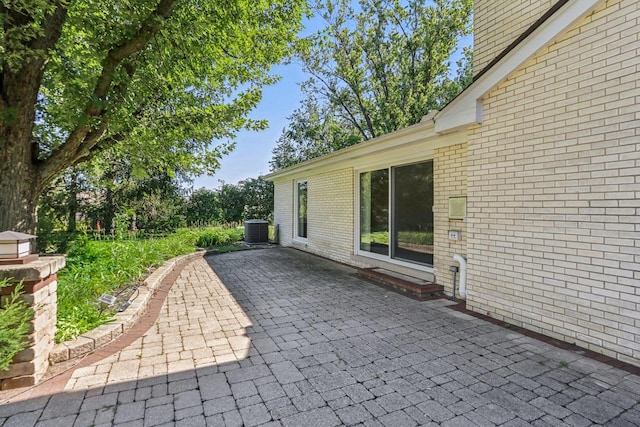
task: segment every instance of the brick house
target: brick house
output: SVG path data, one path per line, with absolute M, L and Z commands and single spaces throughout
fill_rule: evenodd
M 381 268 L 437 282 L 452 294 L 454 254 L 466 258 L 466 289 L 463 294 L 468 309 L 640 366 L 640 2 L 636 0 L 475 0 L 474 83 L 441 111 L 431 113 L 416 125 L 268 175 L 275 184 L 275 222 L 280 225 L 280 243 L 356 266 Z

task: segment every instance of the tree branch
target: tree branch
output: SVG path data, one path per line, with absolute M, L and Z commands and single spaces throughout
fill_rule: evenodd
M 55 4 L 55 10 L 49 15 L 45 19 L 42 26 L 43 28 L 43 32 L 42 36 L 34 39 L 30 45 L 32 49 L 36 50 L 46 51 L 55 45 L 60 37 L 62 32 L 62 28 L 66 19 L 67 13 L 67 6 L 62 4 L 68 2 L 56 1 Z
M 86 105 L 82 115 L 88 119 L 100 119 L 93 127 L 86 124 L 80 124 L 71 132 L 64 143 L 53 150 L 51 154 L 39 167 L 39 176 L 40 186 L 44 187 L 66 168 L 89 153 L 103 135 L 107 128 L 106 116 L 107 108 L 103 105 L 112 86 L 115 71 L 122 62 L 142 50 L 159 30 L 172 13 L 173 7 L 177 0 L 161 0 L 157 7 L 147 18 L 133 36 L 125 40 L 110 50 L 103 61 L 101 74 L 97 81 L 92 94 L 92 100 Z M 128 80 L 119 90 L 121 100 L 126 91 Z M 127 70 L 129 81 L 135 72 L 135 67 Z M 104 102 L 94 102 L 94 98 Z M 117 101 L 111 100 L 112 105 Z
M 21 44 L 15 41 L 16 45 L 7 45 L 5 38 L 4 47 L 4 57 L 9 57 L 15 49 L 22 48 L 25 59 L 19 69 L 12 68 L 6 60 L 2 60 L 2 70 L 0 74 L 0 110 L 9 107 L 15 107 L 18 101 L 29 101 L 36 98 L 44 72 L 44 67 L 47 51 L 59 40 L 67 14 L 67 9 L 62 0 L 54 1 L 54 7 L 51 13 L 45 16 L 42 23 L 35 22 L 34 18 L 26 12 L 9 8 L 4 4 L 0 5 L 0 14 L 4 15 L 3 29 L 5 36 L 18 30 L 22 27 L 37 25 L 42 26 L 42 34 Z M 10 86 L 29 88 L 29 93 L 22 93 L 19 100 L 13 99 L 8 90 Z M 35 80 L 31 77 L 36 74 L 36 84 L 26 84 Z

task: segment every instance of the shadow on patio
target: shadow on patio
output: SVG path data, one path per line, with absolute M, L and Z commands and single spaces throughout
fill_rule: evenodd
M 392 426 L 417 425 L 640 425 L 640 377 L 551 346 L 468 315 L 448 310 L 449 300 L 418 302 L 354 278 L 353 269 L 295 250 L 278 248 L 224 254 L 195 260 L 184 269 L 170 291 L 159 318 L 148 332 L 117 353 L 74 372 L 64 392 L 0 406 L 0 426 L 99 425 L 243 425 L 294 426 L 377 425 Z

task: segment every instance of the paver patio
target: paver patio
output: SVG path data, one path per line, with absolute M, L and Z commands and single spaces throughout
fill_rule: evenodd
M 448 300 L 418 302 L 354 278 L 354 269 L 290 249 L 280 248 L 229 253 L 193 261 L 182 272 L 169 293 L 159 317 L 150 330 L 119 352 L 74 371 L 59 393 L 0 405 L 0 427 L 117 425 L 122 426 L 178 425 L 183 426 L 330 426 L 345 425 L 388 426 L 438 425 L 449 426 L 591 426 L 640 426 L 640 377 L 447 308 Z

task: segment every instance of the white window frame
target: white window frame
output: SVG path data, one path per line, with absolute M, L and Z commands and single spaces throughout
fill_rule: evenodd
M 294 233 L 293 240 L 300 242 L 307 243 L 309 237 L 305 237 L 299 236 L 299 184 L 304 182 L 307 186 L 307 198 L 306 202 L 307 216 L 307 236 L 309 231 L 308 226 L 309 217 L 308 206 L 309 205 L 308 200 L 309 194 L 308 181 L 309 180 L 305 179 L 294 180 L 294 200 L 293 231 Z

